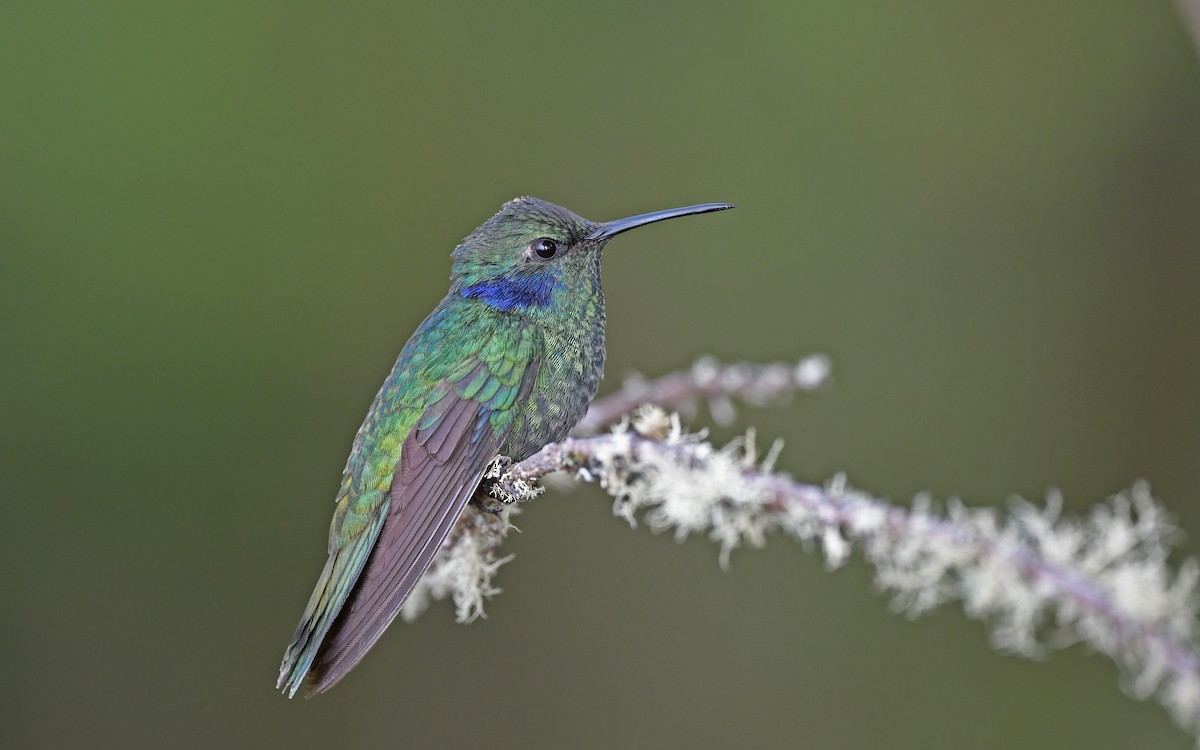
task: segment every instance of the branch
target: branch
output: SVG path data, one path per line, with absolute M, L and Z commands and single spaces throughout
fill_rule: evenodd
M 672 530 L 677 538 L 703 532 L 720 545 L 723 563 L 739 545 L 762 546 L 770 532 L 821 545 L 829 569 L 840 567 L 855 548 L 875 567 L 875 583 L 892 594 L 895 609 L 914 616 L 957 599 L 970 617 L 984 621 L 997 649 L 1033 658 L 1079 641 L 1110 657 L 1121 668 L 1128 691 L 1138 698 L 1156 697 L 1183 728 L 1200 738 L 1200 663 L 1195 648 L 1198 564 L 1189 559 L 1175 572 L 1167 564 L 1174 527 L 1143 482 L 1097 506 L 1083 519 L 1061 518 L 1061 498 L 1052 494 L 1043 508 L 1018 500 L 1007 513 L 950 502 L 940 513 L 927 498 L 920 497 L 910 506 L 901 506 L 850 488 L 840 476 L 826 486 L 803 484 L 770 470 L 777 449 L 758 462 L 752 433 L 721 450 L 681 430 L 677 416 L 645 408 L 610 434 L 566 439 L 493 476 L 495 496 L 509 502 L 538 496 L 542 479 L 557 471 L 597 484 L 615 499 L 614 513 L 634 524 L 641 518 L 655 531 Z M 405 608 L 405 618 L 415 617 L 430 599 L 453 595 L 462 621 L 482 614 L 482 601 L 496 591 L 490 579 L 501 562 L 493 553 L 508 528 L 507 514 L 486 514 L 472 506 Z

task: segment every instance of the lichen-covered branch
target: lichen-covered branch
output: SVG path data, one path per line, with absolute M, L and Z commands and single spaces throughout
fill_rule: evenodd
M 771 470 L 776 451 L 759 461 L 752 434 L 721 450 L 680 429 L 678 418 L 656 409 L 644 409 L 610 434 L 565 439 L 512 466 L 496 479 L 494 494 L 508 502 L 538 496 L 542 479 L 556 471 L 596 483 L 614 498 L 616 515 L 680 537 L 704 533 L 720 545 L 723 561 L 739 545 L 761 546 L 772 533 L 819 543 L 830 569 L 838 567 L 856 550 L 875 568 L 878 586 L 892 595 L 895 608 L 914 616 L 946 602 L 959 601 L 968 615 L 986 623 L 994 644 L 1003 651 L 1039 658 L 1050 649 L 1081 642 L 1114 659 L 1130 692 L 1139 698 L 1157 697 L 1181 726 L 1200 738 L 1200 665 L 1195 646 L 1200 566 L 1192 559 L 1173 570 L 1168 562 L 1173 524 L 1143 483 L 1096 506 L 1082 519 L 1063 517 L 1060 498 L 1052 495 L 1043 507 L 1016 501 L 1007 512 L 952 503 L 939 510 L 927 497 L 899 506 L 849 487 L 841 477 L 824 486 L 801 483 Z M 494 551 L 507 529 L 507 518 L 471 509 L 452 543 L 446 547 L 406 609 L 406 616 L 416 615 L 430 597 L 453 595 L 462 621 L 481 613 L 483 600 L 495 591 L 490 579 L 500 563 Z
M 815 353 L 792 363 L 783 362 L 770 364 L 744 363 L 723 364 L 710 357 L 698 359 L 690 370 L 674 373 L 649 381 L 636 376 L 628 378 L 618 392 L 595 401 L 575 430 L 575 434 L 592 434 L 603 430 L 644 404 L 654 404 L 670 410 L 689 410 L 699 401 L 707 401 L 714 420 L 719 424 L 730 424 L 735 416 L 732 404 L 732 398 L 760 406 L 772 403 L 799 391 L 813 391 L 829 383 L 831 368 L 828 356 Z

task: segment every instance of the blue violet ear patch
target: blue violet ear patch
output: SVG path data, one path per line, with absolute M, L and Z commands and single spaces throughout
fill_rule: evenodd
M 491 279 L 462 288 L 461 295 L 468 298 L 479 298 L 491 307 L 506 312 L 548 304 L 556 281 L 552 274 L 538 274 L 522 274 L 511 277 L 503 277 Z

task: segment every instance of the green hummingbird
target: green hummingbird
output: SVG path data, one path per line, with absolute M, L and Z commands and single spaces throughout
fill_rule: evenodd
M 733 208 L 727 203 L 710 203 L 643 214 L 604 223 L 591 222 L 560 206 L 530 196 L 511 200 L 453 250 L 450 291 L 406 343 L 357 432 L 343 473 L 329 534 L 327 559 L 282 662 L 277 685 L 292 698 L 308 676 L 310 695 L 327 691 L 358 663 L 388 627 L 479 486 L 489 465 L 501 457 L 517 462 L 566 435 L 583 416 L 597 390 L 605 359 L 605 309 L 601 283 L 601 254 L 609 239 L 622 232 L 666 219 Z

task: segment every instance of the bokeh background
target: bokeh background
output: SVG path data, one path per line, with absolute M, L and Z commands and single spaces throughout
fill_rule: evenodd
M 1170 2 L 817 2 L 521 3 L 7 3 L 0 10 L 0 461 L 3 465 L 0 744 L 6 747 L 438 747 L 1189 748 L 1159 706 L 1125 699 L 1113 664 L 1076 648 L 1039 665 L 990 652 L 983 629 L 950 609 L 913 623 L 891 615 L 861 562 L 830 575 L 817 556 L 785 541 L 736 555 L 728 573 L 705 540 L 682 543 L 625 527 L 594 488 L 552 493 L 526 508 L 487 620 L 458 626 L 444 603 L 410 627 L 399 623 L 343 685 L 320 699 L 287 701 L 272 690 L 278 662 L 321 564 L 332 498 L 352 435 L 401 344 L 445 291 L 450 249 L 509 197 L 534 193 L 599 220 L 700 201 L 735 201 L 737 211 L 653 227 L 619 238 L 608 251 L 609 391 L 629 372 L 666 373 L 704 354 L 763 361 L 829 352 L 837 386 L 778 410 L 741 412 L 766 438 L 785 437 L 784 469 L 811 482 L 845 470 L 854 484 L 902 500 L 921 490 L 987 505 L 1060 487 L 1076 511 L 1145 476 L 1187 529 L 1184 551 L 1200 551 L 1200 60 Z

